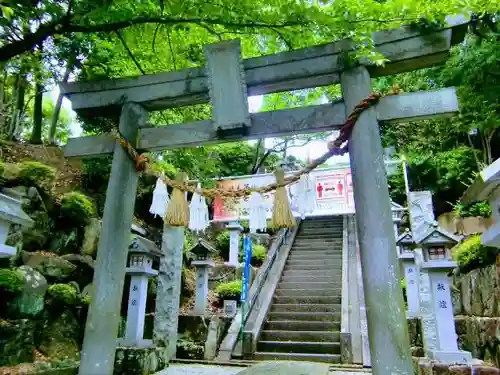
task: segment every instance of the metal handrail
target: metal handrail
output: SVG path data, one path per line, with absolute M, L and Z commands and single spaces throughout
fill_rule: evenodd
M 266 259 L 264 263 L 260 268 L 255 278 L 252 283 L 249 293 L 249 298 L 247 308 L 244 315 L 242 320 L 243 324 L 245 324 L 254 306 L 256 300 L 258 296 L 259 292 L 266 281 L 270 271 L 273 265 L 279 250 L 284 242 L 289 229 L 287 228 L 279 230 L 277 238 L 273 242 Z

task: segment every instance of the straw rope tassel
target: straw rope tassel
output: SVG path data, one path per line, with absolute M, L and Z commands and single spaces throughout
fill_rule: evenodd
M 293 228 L 296 224 L 290 206 L 288 195 L 286 189 L 284 185 L 284 175 L 285 173 L 283 169 L 277 169 L 275 172 L 276 182 L 278 186 L 276 190 L 275 195 L 273 206 L 272 224 L 274 228 Z
M 167 208 L 167 213 L 165 219 L 165 221 L 168 225 L 176 227 L 182 226 L 187 227 L 189 223 L 189 209 L 185 194 L 184 192 L 174 187 L 171 197 L 170 201 Z M 187 179 L 187 175 L 181 171 L 176 177 L 176 182 L 185 183 Z

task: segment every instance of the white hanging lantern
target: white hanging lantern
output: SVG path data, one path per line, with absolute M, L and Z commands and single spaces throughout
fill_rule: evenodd
M 253 192 L 250 197 L 249 202 L 249 211 L 250 215 L 249 224 L 250 233 L 255 233 L 259 230 L 264 231 L 267 229 L 266 204 L 263 197 L 261 193 Z
M 155 188 L 153 194 L 152 203 L 150 207 L 149 212 L 155 216 L 159 216 L 163 218 L 165 217 L 167 211 L 167 207 L 169 202 L 169 196 L 167 188 L 161 176 L 157 179 Z
M 188 228 L 194 232 L 201 232 L 208 228 L 209 224 L 209 215 L 208 208 L 205 197 L 204 197 L 196 191 L 192 197 L 190 205 L 189 216 L 190 214 L 189 224 Z M 198 183 L 198 189 L 202 186 Z

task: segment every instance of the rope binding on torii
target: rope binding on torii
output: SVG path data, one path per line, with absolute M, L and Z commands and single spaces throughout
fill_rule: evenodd
M 348 142 L 356 122 L 364 111 L 376 105 L 382 96 L 397 95 L 400 91 L 396 85 L 391 90 L 385 94 L 379 93 L 372 93 L 355 107 L 342 126 L 336 139 L 327 143 L 328 151 L 318 158 L 309 163 L 307 166 L 283 178 L 279 178 L 277 182 L 260 187 L 251 187 L 240 189 L 220 189 L 218 188 L 208 189 L 188 184 L 185 178 L 177 178 L 173 180 L 162 174 L 157 175 L 158 179 L 162 179 L 163 183 L 182 193 L 188 192 L 195 193 L 205 198 L 213 199 L 217 198 L 236 199 L 251 195 L 253 193 L 264 194 L 296 182 L 304 175 L 310 172 L 333 156 L 345 155 L 348 151 Z M 141 173 L 147 172 L 151 163 L 150 159 L 146 154 L 141 154 L 120 134 L 118 130 L 113 129 L 112 134 L 119 142 L 130 158 L 134 162 L 136 170 Z M 165 220 L 168 223 L 175 226 L 188 226 L 189 218 L 179 221 L 178 217 L 186 217 L 186 213 L 180 213 L 171 209 L 170 205 L 178 207 L 186 207 L 187 203 L 176 201 L 180 199 L 185 199 L 185 194 L 173 194 Z M 281 207 L 285 204 L 289 208 L 290 212 L 282 215 L 278 215 L 278 224 L 273 213 L 274 224 L 278 227 L 291 227 L 289 218 L 291 213 L 288 202 L 275 202 L 274 206 Z M 280 212 L 286 212 L 282 208 Z M 283 219 L 280 224 L 280 217 Z

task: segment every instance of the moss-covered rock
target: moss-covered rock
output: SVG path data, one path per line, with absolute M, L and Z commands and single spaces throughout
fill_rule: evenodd
M 21 318 L 33 318 L 38 316 L 43 312 L 45 295 L 48 287 L 47 281 L 43 275 L 29 266 L 20 266 L 17 271 L 22 275 L 23 285 L 22 290 L 9 304 L 9 315 Z
M 68 279 L 72 273 L 76 269 L 75 265 L 55 254 L 46 252 L 32 252 L 21 251 L 21 257 L 23 264 L 31 267 L 39 272 L 51 281 L 59 281 Z
M 11 269 L 0 269 L 0 316 L 4 317 L 8 316 L 9 305 L 14 298 L 22 291 L 23 285 L 23 274 L 17 270 Z
M 45 246 L 52 234 L 53 222 L 50 217 L 47 207 L 44 200 L 38 191 L 34 188 L 26 189 L 26 197 L 22 202 L 22 208 L 30 217 L 34 222 L 33 227 L 23 229 L 22 232 L 23 249 L 27 251 L 35 251 L 46 248 Z
M 83 242 L 80 251 L 82 255 L 88 255 L 95 258 L 97 252 L 97 248 L 101 230 L 101 224 L 99 218 L 91 218 L 87 226 L 85 227 L 84 232 Z
M 55 168 L 49 166 L 39 162 L 35 161 L 25 161 L 18 164 L 17 178 L 21 185 L 30 186 L 34 186 L 40 188 L 45 191 L 50 192 L 54 186 L 56 177 L 56 172 Z
M 53 359 L 75 359 L 79 358 L 80 346 L 80 339 L 79 334 L 81 330 L 80 324 L 73 313 L 69 310 L 67 310 L 55 317 L 47 315 L 42 328 L 39 349 L 43 354 Z
M 55 303 L 65 306 L 73 305 L 77 304 L 80 300 L 79 292 L 73 285 L 69 284 L 54 284 L 49 287 L 47 291 L 48 297 Z
M 89 224 L 91 218 L 96 215 L 96 209 L 92 201 L 85 194 L 78 192 L 71 192 L 63 195 L 60 202 L 60 214 L 63 220 L 74 225 L 85 225 Z
M 69 254 L 65 255 L 62 255 L 61 258 L 70 262 L 77 267 L 71 274 L 71 279 L 75 281 L 82 288 L 88 284 L 92 282 L 93 278 L 94 270 L 94 261 L 92 257 L 78 254 Z
M 72 227 L 64 230 L 55 231 L 51 237 L 48 246 L 48 251 L 56 253 L 61 255 L 68 254 L 75 254 L 79 252 L 80 242 L 81 242 L 80 237 L 81 237 L 79 227 Z
M 0 320 L 0 366 L 9 365 L 14 365 L 20 363 L 32 361 L 35 348 L 35 341 L 36 321 L 26 319 L 14 320 Z
M 167 367 L 168 365 L 168 361 L 166 356 L 166 352 L 164 348 L 132 348 L 118 347 L 116 353 L 114 371 L 113 375 L 148 375 L 153 374 Z

